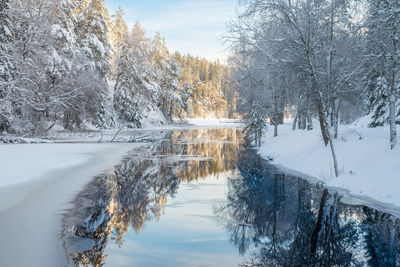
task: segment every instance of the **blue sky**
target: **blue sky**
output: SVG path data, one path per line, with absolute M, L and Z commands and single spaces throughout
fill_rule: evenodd
M 184 54 L 188 53 L 214 60 L 216 59 L 225 60 L 227 55 L 224 47 L 219 40 L 221 36 L 225 31 L 225 25 L 235 14 L 235 8 L 237 0 L 146 0 L 106 0 L 106 4 L 112 15 L 120 5 L 125 11 L 125 19 L 130 27 L 139 20 L 150 38 L 158 31 L 165 37 L 167 44 L 171 51 L 179 51 Z

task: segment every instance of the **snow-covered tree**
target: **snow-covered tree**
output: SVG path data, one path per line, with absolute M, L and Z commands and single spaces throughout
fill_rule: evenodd
M 105 77 L 110 74 L 110 68 L 109 61 L 111 53 L 111 46 L 108 40 L 108 32 L 106 10 L 104 0 L 92 0 L 87 7 L 82 13 L 78 15 L 78 24 L 76 28 L 79 40 L 78 41 L 88 59 L 88 67 L 95 68 L 100 73 L 101 77 Z
M 396 124 L 396 114 L 398 117 L 399 111 L 398 103 L 400 88 L 400 79 L 399 75 L 400 65 L 400 51 L 399 47 L 400 31 L 400 3 L 395 0 L 368 0 L 369 6 L 369 13 L 366 21 L 367 33 L 367 57 L 366 68 L 367 74 L 365 78 L 367 90 L 366 92 L 367 100 L 367 111 L 372 114 L 372 118 L 371 127 L 381 126 L 387 123 L 390 125 L 390 145 L 392 149 L 396 146 L 397 140 Z M 399 119 L 397 119 L 397 123 L 400 123 Z
M 12 49 L 11 47 L 12 35 L 10 27 L 9 9 L 8 0 L 0 1 L 0 132 L 7 130 L 11 127 L 12 122 L 13 118 L 13 113 L 11 93 L 11 84 L 13 80 L 13 75 L 14 69 Z
M 243 2 L 243 6 L 237 20 L 229 25 L 226 40 L 231 43 L 236 50 L 234 57 L 242 56 L 248 59 L 248 64 L 238 68 L 243 75 L 236 75 L 239 81 L 253 79 L 253 85 L 241 88 L 250 91 L 258 90 L 258 96 L 267 96 L 265 103 L 272 111 L 270 118 L 277 124 L 283 122 L 283 115 L 286 108 L 292 108 L 295 112 L 293 124 L 295 130 L 298 121 L 301 129 L 313 129 L 312 120 L 314 116 L 318 118 L 321 134 L 325 145 L 330 147 L 333 159 L 336 176 L 338 171 L 333 141 L 337 136 L 341 103 L 357 96 L 357 79 L 360 75 L 361 65 L 360 43 L 362 32 L 356 30 L 354 11 L 350 12 L 352 1 L 346 0 L 323 0 L 319 1 L 309 0 L 300 1 L 274 0 L 252 0 Z
M 120 41 L 118 49 L 119 53 L 116 59 L 116 79 L 114 99 L 114 106 L 122 120 L 128 122 L 133 123 L 135 127 L 141 127 L 141 121 L 149 111 L 149 109 L 154 109 L 155 105 L 152 100 L 152 96 L 158 85 L 151 80 L 152 76 L 151 69 L 150 47 L 145 36 L 144 31 L 138 21 L 134 26 L 131 32 L 126 32 Z
M 112 45 L 115 52 L 118 53 L 119 45 L 119 43 L 122 39 L 125 33 L 129 31 L 128 27 L 124 19 L 124 12 L 123 10 L 120 6 L 113 17 L 113 21 L 112 25 L 111 38 Z
M 84 10 L 78 16 L 78 21 L 76 29 L 78 39 L 78 43 L 80 47 L 87 59 L 85 66 L 86 69 L 95 69 L 100 77 L 99 81 L 103 80 L 103 84 L 99 86 L 100 90 L 98 92 L 101 100 L 98 104 L 98 108 L 92 116 L 95 118 L 97 126 L 104 127 L 108 125 L 106 103 L 111 101 L 109 96 L 107 78 L 111 73 L 110 59 L 111 59 L 112 48 L 109 42 L 109 31 L 110 19 L 105 5 L 104 0 L 92 0 Z
M 155 100 L 157 104 L 167 118 L 171 120 L 173 114 L 173 110 L 183 106 L 184 104 L 179 94 L 180 89 L 178 84 L 177 79 L 180 74 L 180 69 L 177 63 L 170 55 L 167 47 L 164 39 L 157 32 L 151 44 L 151 54 L 153 62 L 154 74 L 159 87 Z
M 256 101 L 252 101 L 254 102 L 250 104 L 251 106 L 250 114 L 247 115 L 246 120 L 246 125 L 243 131 L 249 136 L 253 136 L 255 141 L 256 145 L 261 146 L 261 139 L 263 135 L 263 131 L 266 129 L 267 125 L 265 110 L 262 105 L 261 105 Z

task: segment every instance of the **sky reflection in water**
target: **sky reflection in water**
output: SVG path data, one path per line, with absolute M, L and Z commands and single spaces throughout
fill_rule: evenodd
M 71 264 L 86 264 L 114 266 L 234 266 L 241 263 L 247 266 L 292 266 L 296 265 L 323 266 L 357 266 L 367 262 L 373 266 L 399 266 L 400 228 L 399 218 L 362 206 L 348 206 L 340 203 L 340 196 L 299 178 L 286 176 L 256 155 L 253 150 L 244 148 L 239 129 L 200 129 L 166 133 L 163 139 L 153 144 L 147 144 L 131 153 L 111 174 L 95 177 L 77 197 L 73 202 L 74 208 L 66 212 L 63 221 L 63 238 L 65 251 Z

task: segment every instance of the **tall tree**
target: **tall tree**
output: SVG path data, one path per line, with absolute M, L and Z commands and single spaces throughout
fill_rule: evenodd
M 118 50 L 120 51 L 116 60 L 116 79 L 114 99 L 114 106 L 118 113 L 120 118 L 127 122 L 133 123 L 135 127 L 141 127 L 141 121 L 146 113 L 146 109 L 150 108 L 151 104 L 151 93 L 148 88 L 153 88 L 149 80 L 150 62 L 149 45 L 145 37 L 144 32 L 140 24 L 137 22 L 134 26 L 131 33 L 127 32 L 126 31 L 119 43 Z
M 104 0 L 91 0 L 86 9 L 78 15 L 78 23 L 76 29 L 78 37 L 78 43 L 87 59 L 85 66 L 86 69 L 94 69 L 98 73 L 99 77 L 103 82 L 103 86 L 99 86 L 99 90 L 98 94 L 100 98 L 99 107 L 93 111 L 93 117 L 97 120 L 97 124 L 102 127 L 106 126 L 108 119 L 106 104 L 110 101 L 111 103 L 108 89 L 107 78 L 111 73 L 111 68 L 110 63 L 112 48 L 109 42 L 108 36 L 109 32 L 108 28 L 110 20 L 108 13 L 108 11 L 105 6 Z
M 111 35 L 112 35 L 110 39 L 113 46 L 114 51 L 117 53 L 119 52 L 118 49 L 119 43 L 122 39 L 125 33 L 129 31 L 128 27 L 124 19 L 124 12 L 123 10 L 120 6 L 113 17 L 113 21 Z
M 368 0 L 369 6 L 369 12 L 366 23 L 367 29 L 367 56 L 366 69 L 368 74 L 365 79 L 367 84 L 368 110 L 372 115 L 373 120 L 370 125 L 372 127 L 385 125 L 388 122 L 390 126 L 390 146 L 392 150 L 397 145 L 396 116 L 398 112 L 397 102 L 399 98 L 400 86 L 399 70 L 400 66 L 400 51 L 399 47 L 400 31 L 400 2 L 393 0 Z
M 174 109 L 184 105 L 180 96 L 179 92 L 180 88 L 177 82 L 178 77 L 180 72 L 180 69 L 177 63 L 170 55 L 167 47 L 165 41 L 165 39 L 161 37 L 159 33 L 156 34 L 152 41 L 151 46 L 151 52 L 153 63 L 155 78 L 159 86 L 159 89 L 157 93 L 156 100 L 157 104 L 168 119 L 172 121 L 173 111 Z

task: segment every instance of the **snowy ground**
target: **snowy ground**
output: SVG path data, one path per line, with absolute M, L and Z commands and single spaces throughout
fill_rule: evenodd
M 272 128 L 267 132 L 259 152 L 264 158 L 271 159 L 273 163 L 285 168 L 293 170 L 321 180 L 329 186 L 343 188 L 349 190 L 352 195 L 370 197 L 381 202 L 393 204 L 400 208 L 400 145 L 394 150 L 389 149 L 389 127 L 373 128 L 367 128 L 366 119 L 362 119 L 352 125 L 339 127 L 339 139 L 335 141 L 335 145 L 340 173 L 338 178 L 334 177 L 333 163 L 329 147 L 324 147 L 319 127 L 311 131 L 291 130 L 291 125 L 286 124 L 279 127 L 279 136 L 274 138 Z
M 124 155 L 140 144 L 46 144 L 0 145 L 0 235 L 5 242 L 0 242 L 0 265 L 5 266 L 66 266 L 61 242 L 59 237 L 61 228 L 60 215 L 69 206 L 69 202 L 78 191 L 96 175 L 102 173 L 119 162 Z

